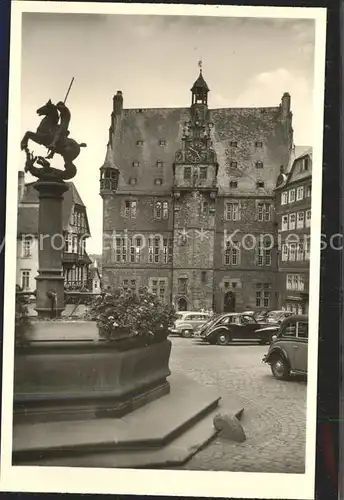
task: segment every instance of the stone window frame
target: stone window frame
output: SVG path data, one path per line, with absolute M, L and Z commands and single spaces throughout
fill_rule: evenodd
M 231 148 L 237 148 L 238 146 L 238 141 L 235 140 L 231 140 L 229 144 Z
M 208 178 L 208 167 L 204 166 L 203 166 L 199 168 L 199 180 L 207 180 Z
M 141 262 L 142 252 L 142 240 L 141 236 L 137 236 L 134 238 L 130 238 L 130 244 L 129 261 L 132 263 L 139 263 Z
M 134 160 L 132 163 L 132 167 L 135 168 L 141 167 L 140 166 L 140 162 L 138 160 Z
M 256 169 L 260 169 L 260 170 L 264 168 L 264 164 L 263 162 L 259 160 L 260 161 L 256 161 L 255 163 L 255 167 Z M 259 181 L 256 183 L 261 182 L 263 181 Z
M 263 141 L 255 141 L 255 148 L 262 148 L 263 146 Z
M 233 180 L 228 184 L 230 184 L 230 188 L 237 188 L 238 186 L 238 182 L 237 180 Z
M 231 160 L 230 163 L 230 168 L 237 169 L 238 167 L 238 162 L 235 160 Z
M 21 253 L 21 257 L 24 258 L 32 258 L 33 238 L 30 236 L 24 235 L 21 242 L 22 244 Z
M 32 269 L 28 269 L 24 268 L 26 269 L 20 269 L 20 284 L 21 288 L 25 291 L 30 289 L 31 270 Z
M 128 182 L 130 186 L 131 185 L 137 185 L 137 178 L 135 177 L 130 177 Z
M 144 141 L 142 140 L 137 140 L 136 142 L 136 146 L 143 146 L 144 145 Z
M 272 264 L 272 252 L 271 248 L 265 248 L 265 247 L 261 245 L 262 241 L 259 241 L 257 245 L 256 256 L 256 262 L 257 266 L 262 267 L 271 266 Z
M 271 221 L 272 217 L 272 202 L 268 201 L 263 201 L 257 200 L 256 203 L 256 215 L 257 221 L 262 222 L 267 222 Z
M 128 247 L 128 242 L 127 237 L 116 237 L 115 242 L 115 249 L 114 247 L 115 255 L 115 262 L 120 263 L 126 263 L 128 260 L 128 250 L 127 245 Z
M 312 185 L 310 184 L 304 187 L 306 188 L 305 191 L 305 198 L 311 198 L 312 194 Z
M 188 292 L 188 285 L 189 285 L 188 281 L 188 276 L 180 275 L 182 276 L 178 276 L 177 283 L 178 294 L 181 295 L 186 295 Z M 181 286 L 182 285 L 184 286 Z
M 227 221 L 240 221 L 241 219 L 241 202 L 239 201 L 225 201 L 224 214 L 224 219 Z M 233 217 L 234 213 L 233 207 L 236 206 L 237 208 L 237 217 L 235 218 Z
M 220 284 L 220 288 L 227 291 L 230 290 L 234 290 L 241 289 L 242 287 L 242 282 L 241 278 L 233 278 L 229 276 L 225 276 L 222 280 Z
M 183 170 L 183 177 L 184 181 L 190 181 L 192 177 L 192 168 L 188 166 L 185 166 Z M 188 173 L 188 175 L 185 174 Z
M 156 167 L 159 168 L 163 168 L 164 166 L 164 162 L 160 160 L 157 160 L 156 163 Z
M 135 219 L 137 215 L 138 203 L 139 202 L 135 199 L 125 199 L 124 202 L 124 217 L 126 218 L 130 218 Z
M 201 203 L 201 215 L 203 216 L 207 216 L 209 215 L 210 205 L 209 201 L 207 200 L 203 200 Z
M 149 277 L 148 282 L 148 288 L 150 292 L 155 294 L 159 299 L 163 298 L 163 302 L 167 302 L 166 301 L 168 290 L 168 279 L 169 278 L 165 277 L 153 276 L 155 277 Z M 163 291 L 164 293 L 161 292 Z
M 256 284 L 256 288 L 257 288 L 256 293 L 256 307 L 261 308 L 270 308 L 271 298 L 271 291 L 265 287 L 263 286 L 262 286 L 258 288 L 257 285 L 259 285 L 260 284 Z
M 166 139 L 159 139 L 159 146 L 166 146 L 167 142 L 166 143 Z
M 226 267 L 235 267 L 240 266 L 241 258 L 241 252 L 240 245 L 238 241 L 234 242 L 233 240 L 234 245 L 231 244 L 231 241 L 226 241 L 224 247 L 223 262 Z

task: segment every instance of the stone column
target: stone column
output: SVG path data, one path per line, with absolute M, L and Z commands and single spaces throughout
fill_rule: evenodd
M 39 194 L 39 223 L 38 221 L 39 245 L 39 266 L 37 279 L 37 287 L 36 310 L 39 317 L 45 317 L 54 318 L 60 316 L 65 307 L 64 300 L 64 279 L 62 263 L 62 258 L 64 246 L 64 240 L 62 214 L 63 199 L 63 195 L 70 187 L 62 181 L 42 181 L 40 180 L 33 185 Z

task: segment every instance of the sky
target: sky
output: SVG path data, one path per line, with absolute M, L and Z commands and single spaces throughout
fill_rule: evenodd
M 313 20 L 301 19 L 281 19 L 179 16 L 68 14 L 44 13 L 24 13 L 22 26 L 21 123 L 22 135 L 28 130 L 35 130 L 40 120 L 35 111 L 49 99 L 56 103 L 64 98 L 71 79 L 75 78 L 67 103 L 71 110 L 70 137 L 87 144 L 75 162 L 79 172 L 73 180 L 86 206 L 92 236 L 87 244 L 87 253 L 101 253 L 102 201 L 99 195 L 99 170 L 105 158 L 113 96 L 119 89 L 123 92 L 124 108 L 185 107 L 190 106 L 190 89 L 199 72 L 198 61 L 203 60 L 203 74 L 210 88 L 209 108 L 234 107 L 278 106 L 284 92 L 290 92 L 293 117 L 294 139 L 296 145 L 312 145 L 312 114 L 315 24 Z M 31 143 L 31 146 L 38 155 L 47 151 Z M 57 156 L 56 167 L 63 165 Z M 35 179 L 28 175 L 25 181 L 30 182 Z M 18 169 L 23 169 L 25 158 L 23 152 L 23 163 Z

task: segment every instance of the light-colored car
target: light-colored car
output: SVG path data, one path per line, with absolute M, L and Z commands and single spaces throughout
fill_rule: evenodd
M 303 374 L 307 374 L 308 344 L 308 316 L 304 315 L 292 315 L 283 321 L 270 346 L 268 353 L 264 357 L 262 361 L 270 365 L 272 373 L 275 378 L 282 380 L 288 378 L 291 372 Z
M 188 338 L 192 337 L 195 330 L 209 320 L 211 316 L 209 313 L 203 312 L 192 312 L 184 311 L 177 313 L 177 319 L 174 326 L 171 330 L 171 333 L 177 334 L 183 337 Z
M 268 313 L 264 319 L 264 322 L 268 323 L 281 324 L 283 320 L 287 318 L 293 314 L 292 312 L 283 310 L 273 310 Z

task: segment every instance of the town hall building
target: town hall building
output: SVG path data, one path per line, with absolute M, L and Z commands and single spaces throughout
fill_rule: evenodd
M 280 295 L 277 263 L 279 252 L 275 245 L 265 245 L 266 235 L 277 235 L 275 212 L 275 187 L 280 172 L 287 172 L 293 159 L 294 146 L 290 95 L 285 93 L 276 107 L 208 109 L 209 89 L 201 71 L 191 89 L 190 106 L 185 108 L 125 109 L 121 90 L 114 96 L 106 158 L 100 170 L 100 194 L 103 199 L 103 286 L 132 287 L 147 286 L 164 301 L 175 305 L 178 310 L 212 309 L 217 312 L 252 310 L 282 307 Z

